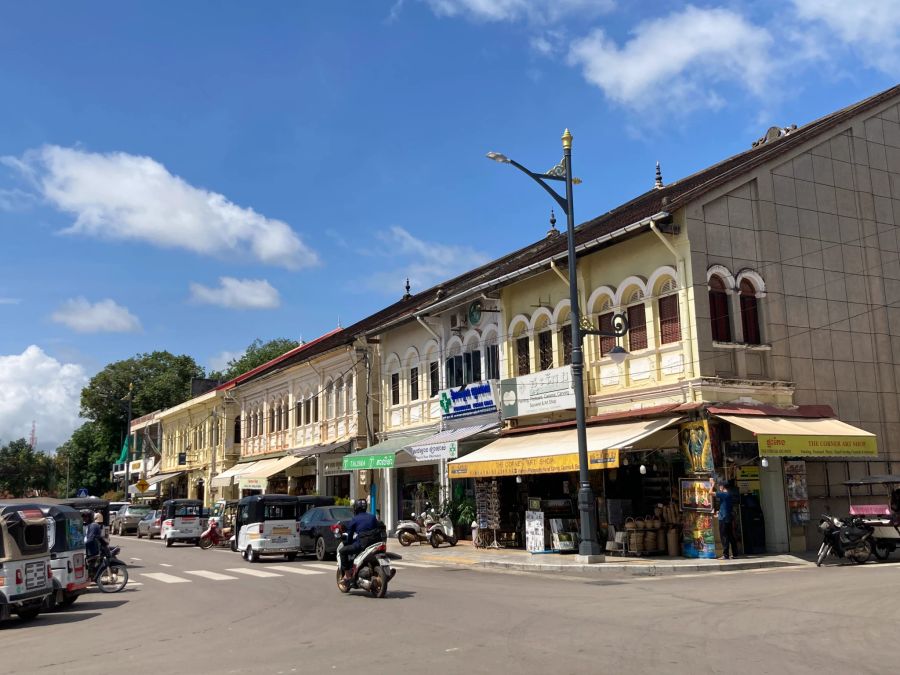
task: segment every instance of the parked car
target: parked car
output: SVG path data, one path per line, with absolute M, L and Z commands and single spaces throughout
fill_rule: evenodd
M 339 522 L 352 520 L 353 512 L 350 507 L 342 506 L 319 506 L 311 508 L 304 513 L 300 520 L 300 548 L 302 553 L 314 553 L 319 561 L 334 557 L 340 541 L 331 530 L 331 526 Z
M 113 534 L 122 535 L 137 531 L 138 524 L 140 520 L 153 510 L 148 505 L 129 504 L 122 507 L 116 512 L 111 515 L 111 520 L 110 529 Z
M 140 539 L 145 536 L 152 540 L 154 536 L 160 537 L 161 527 L 161 510 L 153 510 L 141 519 L 138 524 L 136 537 Z

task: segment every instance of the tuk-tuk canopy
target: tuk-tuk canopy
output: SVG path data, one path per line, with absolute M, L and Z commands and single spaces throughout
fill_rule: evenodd
M 48 546 L 51 552 L 57 553 L 80 549 L 84 548 L 84 533 L 83 520 L 81 512 L 69 506 L 59 504 L 55 505 L 41 504 L 41 511 L 48 520 Z
M 27 502 L 21 503 L 1 502 L 0 507 L 0 562 L 11 561 L 41 556 L 48 554 L 48 544 L 46 520 L 39 504 Z
M 297 496 L 281 494 L 263 494 L 244 497 L 239 501 L 238 520 L 241 526 L 251 523 L 262 522 L 272 520 L 299 520 L 300 500 Z

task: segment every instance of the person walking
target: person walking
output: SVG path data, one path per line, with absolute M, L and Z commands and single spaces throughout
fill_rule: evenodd
M 738 500 L 738 493 L 736 484 L 734 480 L 729 480 L 726 484 L 724 490 L 715 489 L 719 505 L 718 515 L 720 539 L 723 547 L 723 554 L 720 559 L 737 558 L 737 548 L 734 533 L 734 527 L 735 507 Z

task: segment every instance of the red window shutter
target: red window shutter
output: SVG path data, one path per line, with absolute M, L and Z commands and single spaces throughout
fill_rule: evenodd
M 598 317 L 598 329 L 602 331 L 612 332 L 613 328 L 613 312 L 603 314 Z M 600 352 L 601 356 L 608 354 L 616 344 L 615 338 L 600 336 Z
M 658 303 L 660 331 L 660 344 L 666 344 L 681 341 L 681 332 L 679 312 L 679 304 L 677 295 L 669 295 L 659 299 Z
M 636 351 L 647 347 L 647 336 L 645 308 L 643 304 L 631 306 L 627 309 L 629 329 L 628 333 L 629 337 L 629 345 L 630 351 Z

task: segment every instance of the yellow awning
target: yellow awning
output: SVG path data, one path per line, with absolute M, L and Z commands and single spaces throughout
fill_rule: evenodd
M 833 418 L 812 418 L 717 415 L 722 420 L 750 431 L 757 437 L 760 456 L 779 457 L 877 457 L 877 440 L 876 435 Z
M 450 478 L 473 478 L 577 471 L 579 466 L 576 429 L 512 435 L 501 438 L 462 458 L 449 462 L 448 466 Z M 664 428 L 679 421 L 680 416 L 590 427 L 586 428 L 589 469 L 615 468 L 619 466 L 619 451 Z

